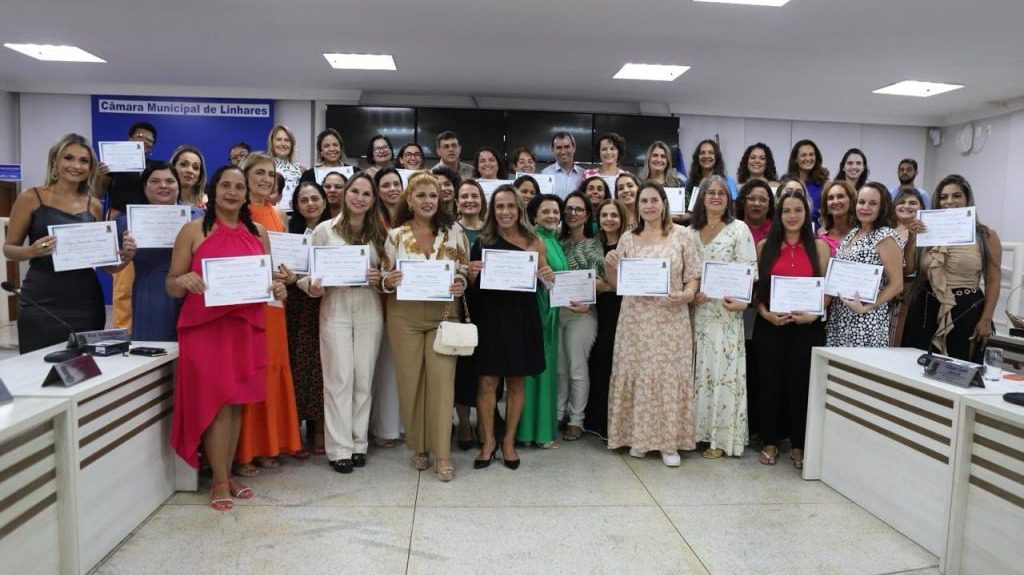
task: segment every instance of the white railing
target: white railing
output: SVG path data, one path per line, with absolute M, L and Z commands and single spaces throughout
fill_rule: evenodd
M 1010 266 L 1001 265 L 1002 277 L 1000 299 L 997 305 L 993 320 L 996 325 L 996 329 L 998 333 L 1006 334 L 1010 325 L 1005 313 L 1007 311 L 1015 315 L 1021 315 L 1022 305 L 1022 297 L 1024 290 L 1020 287 L 1024 281 L 1024 243 L 1018 242 L 1002 242 L 1003 261 L 1010 260 Z
M 10 323 L 10 319 L 8 310 L 10 297 L 14 297 L 5 291 L 0 291 L 0 321 L 0 327 L 4 326 Z M 7 267 L 8 260 L 0 250 L 0 281 L 9 281 L 13 278 L 7 278 Z M 8 217 L 0 217 L 0 241 L 5 241 L 7 234 Z

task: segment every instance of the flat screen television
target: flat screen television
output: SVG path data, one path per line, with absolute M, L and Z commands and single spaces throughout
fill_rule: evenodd
M 573 134 L 576 142 L 575 161 L 580 162 L 592 162 L 594 157 L 594 149 L 592 141 L 593 114 L 579 113 L 522 111 L 508 111 L 507 143 L 509 152 L 523 146 L 528 148 L 536 155 L 538 163 L 552 163 L 555 159 L 551 149 L 551 142 L 555 132 L 564 131 Z
M 472 163 L 475 152 L 481 147 L 488 146 L 495 148 L 504 156 L 505 150 L 504 134 L 505 128 L 505 113 L 501 110 L 455 109 L 447 108 L 417 108 L 416 141 L 423 149 L 425 158 L 435 159 L 439 157 L 436 149 L 436 138 L 439 133 L 448 130 L 454 131 L 458 136 L 462 149 L 462 161 Z
M 673 158 L 678 147 L 679 137 L 679 118 L 673 117 L 594 114 L 594 147 L 599 150 L 599 139 L 602 134 L 608 132 L 616 132 L 625 139 L 625 154 L 620 161 L 623 166 L 642 168 L 647 149 L 653 141 L 660 140 L 665 142 L 673 149 Z M 673 164 L 678 163 L 673 159 Z
M 346 156 L 353 160 L 358 157 L 366 161 L 366 152 L 371 138 L 379 133 L 385 136 L 392 142 L 394 155 L 406 143 L 414 141 L 416 108 L 368 106 L 328 105 L 326 115 L 326 126 L 338 130 L 342 137 Z

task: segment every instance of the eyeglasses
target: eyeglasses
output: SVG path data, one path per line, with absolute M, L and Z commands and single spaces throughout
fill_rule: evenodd
M 132 136 L 132 138 L 137 141 L 141 141 L 146 143 L 151 144 L 155 143 L 155 137 L 151 136 L 144 133 L 137 133 Z
M 408 158 L 412 158 L 423 157 L 423 154 L 418 152 L 403 152 L 402 157 Z
M 728 194 L 728 192 L 722 191 L 707 191 L 704 195 L 711 197 L 726 197 Z
M 390 148 L 386 146 L 374 146 L 373 149 L 374 152 L 390 152 Z
M 586 213 L 586 208 L 582 207 L 566 207 L 564 210 L 566 214 L 570 214 L 581 215 Z
M 240 152 L 242 153 L 237 153 L 229 155 L 229 159 L 233 161 L 236 161 L 241 160 L 247 157 L 248 153 L 246 152 Z

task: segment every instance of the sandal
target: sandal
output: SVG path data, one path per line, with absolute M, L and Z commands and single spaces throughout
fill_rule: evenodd
M 310 452 L 305 449 L 301 449 L 290 454 L 292 457 L 299 460 L 308 460 L 311 456 Z
M 224 487 L 229 487 L 230 492 L 229 482 L 213 483 L 210 490 L 209 503 L 212 508 L 219 511 L 227 511 L 233 509 L 234 502 L 230 497 L 224 498 L 217 498 L 214 494 L 215 490 Z
M 454 476 L 455 468 L 453 463 L 450 458 L 445 460 L 435 459 L 434 468 L 434 473 L 437 474 L 439 480 L 443 482 L 448 482 L 452 480 Z
M 229 480 L 229 490 L 233 498 L 245 500 L 252 499 L 255 495 L 252 489 L 237 481 L 233 480 Z
M 758 459 L 759 463 L 770 466 L 775 465 L 777 461 L 778 451 L 777 446 L 769 445 L 762 450 Z M 773 453 L 769 453 L 769 448 L 774 449 Z
M 707 459 L 716 459 L 721 458 L 724 454 L 724 450 L 717 448 L 709 448 L 704 450 L 703 457 Z
M 314 445 L 312 451 L 314 455 L 326 455 L 325 444 L 325 434 L 322 430 L 314 433 Z
M 249 478 L 257 477 L 261 472 L 259 468 L 251 463 L 237 464 L 234 466 L 232 471 L 234 475 Z
M 799 470 L 803 470 L 803 450 L 795 448 L 791 450 L 790 458 L 795 469 Z
M 419 471 L 424 471 L 430 467 L 430 460 L 429 453 L 414 453 L 413 460 L 414 468 Z
M 578 426 L 574 425 L 568 425 L 563 435 L 563 440 L 568 441 L 577 441 L 582 437 L 584 432 L 582 428 Z
M 280 467 L 280 463 L 276 457 L 257 457 L 254 461 L 255 465 L 261 468 L 266 469 L 275 469 Z

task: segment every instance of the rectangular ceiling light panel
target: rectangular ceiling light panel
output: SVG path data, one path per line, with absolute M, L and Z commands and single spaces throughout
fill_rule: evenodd
M 874 90 L 873 93 L 879 94 L 921 97 L 928 97 L 959 89 L 965 87 L 962 85 L 911 80 L 905 80 L 900 82 Z
M 325 58 L 333 68 L 338 69 L 371 70 L 388 70 L 393 71 L 397 70 L 393 56 L 389 55 L 329 53 L 324 53 Z
M 671 65 L 626 63 L 612 78 L 616 79 L 647 80 L 655 81 L 673 81 L 691 68 L 689 66 Z
M 37 44 L 4 43 L 5 47 L 42 61 L 97 63 L 106 63 L 106 61 L 76 46 Z
M 716 3 L 761 6 L 780 7 L 788 3 L 790 0 L 693 0 L 697 2 Z

